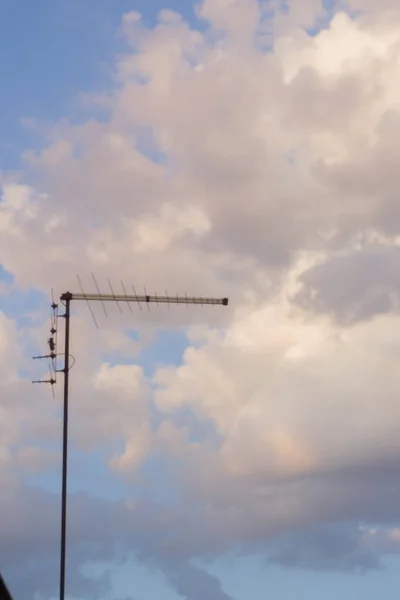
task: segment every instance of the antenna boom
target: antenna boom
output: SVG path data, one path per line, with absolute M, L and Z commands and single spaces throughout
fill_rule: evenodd
M 74 293 L 67 292 L 61 296 L 61 300 L 65 300 L 68 298 L 72 300 L 98 301 L 103 302 L 111 301 L 112 302 L 126 302 L 147 303 L 170 304 L 179 304 L 210 305 L 216 306 L 214 305 L 228 306 L 228 298 L 212 298 L 177 296 L 139 295 L 112 294 Z

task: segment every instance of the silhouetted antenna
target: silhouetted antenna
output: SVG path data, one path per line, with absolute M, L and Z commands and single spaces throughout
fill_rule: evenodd
M 70 300 L 83 300 L 91 302 L 99 301 L 120 303 L 127 302 L 131 302 L 154 304 L 169 304 L 208 306 L 227 306 L 229 302 L 228 298 L 198 297 L 191 297 L 187 295 L 183 296 L 169 296 L 151 295 L 147 294 L 143 295 L 136 294 L 132 295 L 118 294 L 114 293 L 112 294 L 78 293 L 73 293 L 67 292 L 60 297 L 64 302 L 67 294 L 70 294 Z
M 52 395 L 53 395 L 53 399 L 55 399 L 55 392 L 54 387 L 56 383 L 56 374 L 53 375 L 52 369 L 50 363 L 49 365 L 49 373 L 51 385 Z
M 139 306 L 141 312 L 143 310 L 141 304 L 141 303 L 137 294 L 134 286 L 132 286 L 133 292 L 134 290 L 135 298 L 135 299 Z
M 91 307 L 90 303 L 85 294 L 79 275 L 77 275 L 78 282 L 84 299 L 85 299 L 86 302 L 92 317 L 95 325 L 98 330 L 99 328 L 99 327 L 93 311 Z
M 129 309 L 131 313 L 133 313 L 132 308 L 130 302 L 128 298 L 127 292 L 125 288 L 125 286 L 122 280 L 121 279 L 121 284 L 124 292 Z
M 58 328 L 58 305 L 59 304 L 55 303 L 54 296 L 53 287 L 51 290 L 52 301 L 51 308 L 51 328 L 50 333 L 52 334 L 55 348 L 54 355 L 51 360 L 52 360 L 52 365 L 55 379 L 58 377 L 56 377 L 58 366 L 57 360 Z
M 101 295 L 101 293 L 98 284 L 94 275 L 93 272 L 91 274 L 97 290 L 99 295 Z M 103 301 L 101 301 L 102 306 L 105 314 L 107 318 L 108 315 L 106 310 L 105 305 Z
M 113 298 L 117 305 L 121 313 L 123 313 L 122 309 L 113 290 L 110 279 L 108 279 L 109 286 L 113 296 Z
M 51 376 L 50 377 L 50 378 L 46 380 L 33 380 L 32 383 L 35 384 L 48 384 L 55 385 L 56 383 L 55 379 Z M 33 357 L 36 358 L 40 358 L 38 357 Z
M 168 299 L 168 293 L 169 292 L 165 291 L 165 294 Z M 170 309 L 170 304 L 168 300 L 168 306 Z
M 59 298 L 65 307 L 65 311 L 63 315 L 58 314 L 58 306 L 53 299 L 52 307 L 54 312 L 52 317 L 51 336 L 48 340 L 50 354 L 34 357 L 36 359 L 57 359 L 57 328 L 59 318 L 65 318 L 64 354 L 64 364 L 63 369 L 55 369 L 53 374 L 50 366 L 50 379 L 34 381 L 33 383 L 45 383 L 55 385 L 57 372 L 62 372 L 64 376 L 63 419 L 62 483 L 61 506 L 61 544 L 60 567 L 60 600 L 65 600 L 65 574 L 66 540 L 67 496 L 67 467 L 68 445 L 68 414 L 70 358 L 74 360 L 69 351 L 70 338 L 71 301 L 76 300 L 84 300 L 87 304 L 97 329 L 98 325 L 91 307 L 90 302 L 97 301 L 101 302 L 105 311 L 104 303 L 112 301 L 116 303 L 122 312 L 120 303 L 127 302 L 129 307 L 131 302 L 136 302 L 142 311 L 141 303 L 145 303 L 150 311 L 150 303 L 163 304 L 187 304 L 207 305 L 214 306 L 218 305 L 223 306 L 228 306 L 228 298 L 209 298 L 181 296 L 169 296 L 167 292 L 164 296 L 148 295 L 146 289 L 144 295 L 138 295 L 133 287 L 134 295 L 128 295 L 122 281 L 123 294 L 115 294 L 110 282 L 111 294 L 101 294 L 95 278 L 93 277 L 97 293 L 85 293 L 78 274 L 77 278 L 82 293 L 65 292 Z
M 49 379 L 34 380 L 32 383 L 37 384 L 50 384 L 52 387 L 53 397 L 54 395 L 54 386 L 57 382 L 57 342 L 58 322 L 57 324 L 58 316 L 58 304 L 54 302 L 53 288 L 51 292 L 52 301 L 50 319 L 50 335 L 47 340 L 47 344 L 49 348 L 49 353 L 47 354 L 33 357 L 34 360 L 48 360 Z
M 150 303 L 148 299 L 149 298 L 150 298 L 147 293 L 146 288 L 144 288 L 145 298 L 145 300 L 148 311 L 150 311 Z

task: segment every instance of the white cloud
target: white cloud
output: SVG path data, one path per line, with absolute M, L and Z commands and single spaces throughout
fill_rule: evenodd
M 198 10 L 198 15 L 212 24 L 213 27 L 227 31 L 231 34 L 245 33 L 248 36 L 252 36 L 255 28 L 258 24 L 259 14 L 259 6 L 257 0 L 222 0 L 218 2 L 212 2 L 212 0 L 204 0 Z
M 378 459 L 397 455 L 400 450 L 396 434 L 398 420 L 397 401 L 398 389 L 394 328 L 397 318 L 386 317 L 350 330 L 341 329 L 324 318 L 318 320 L 271 304 L 237 321 L 223 338 L 196 349 L 186 350 L 184 366 L 158 373 L 156 381 L 162 387 L 155 393 L 158 406 L 169 413 L 182 406 L 191 406 L 201 418 L 211 418 L 223 440 L 217 457 L 228 471 L 245 477 L 249 474 L 267 483 L 268 477 L 327 472 L 351 465 L 365 465 Z

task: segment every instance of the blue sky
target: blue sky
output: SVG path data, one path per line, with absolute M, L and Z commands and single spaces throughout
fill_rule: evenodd
M 25 119 L 33 119 L 40 124 L 49 125 L 67 115 L 70 119 L 80 121 L 84 112 L 80 98 L 83 93 L 100 91 L 109 83 L 116 54 L 124 47 L 118 32 L 123 14 L 134 9 L 142 13 L 145 23 L 150 26 L 155 23 L 158 11 L 166 7 L 178 11 L 191 21 L 195 21 L 193 5 L 183 0 L 172 0 L 166 4 L 159 0 L 151 0 L 147 2 L 131 2 L 127 0 L 94 0 L 65 2 L 61 0 L 41 0 L 38 4 L 24 0 L 16 0 L 8 3 L 2 12 L 0 31 L 3 51 L 0 58 L 0 71 L 3 82 L 7 82 L 7 93 L 2 94 L 0 101 L 2 136 L 0 144 L 0 158 L 2 169 L 14 169 L 20 167 L 20 153 L 39 141 L 24 123 Z
M 3 52 L 0 58 L 0 71 L 3 81 L 7 81 L 7 92 L 0 97 L 2 136 L 0 144 L 0 157 L 2 169 L 17 169 L 20 165 L 21 152 L 41 142 L 27 122 L 32 119 L 40 125 L 48 126 L 67 115 L 70 120 L 80 122 L 86 115 L 80 96 L 85 93 L 100 92 L 109 84 L 116 54 L 125 47 L 117 33 L 123 13 L 133 10 L 140 12 L 146 25 L 151 27 L 156 23 L 158 11 L 168 8 L 181 14 L 195 27 L 202 28 L 203 24 L 198 21 L 195 14 L 196 3 L 184 0 L 170 0 L 166 3 L 160 0 L 132 2 L 128 0 L 89 0 L 83 2 L 72 0 L 67 3 L 60 0 L 42 0 L 38 3 L 32 3 L 27 0 L 17 0 L 8 3 L 2 14 L 0 25 Z
M 121 38 L 117 33 L 121 23 L 121 15 L 132 10 L 140 12 L 146 26 L 152 27 L 156 22 L 158 12 L 166 8 L 178 12 L 196 28 L 203 28 L 204 24 L 198 21 L 195 14 L 196 3 L 184 0 L 155 0 L 132 2 L 128 0 L 93 0 L 64 2 L 60 0 L 41 0 L 39 4 L 24 0 L 16 0 L 8 3 L 2 14 L 0 29 L 3 51 L 0 58 L 0 71 L 3 81 L 7 81 L 7 93 L 2 94 L 0 101 L 2 136 L 0 143 L 0 157 L 2 169 L 17 169 L 20 165 L 21 153 L 41 141 L 27 121 L 34 119 L 39 125 L 48 126 L 67 115 L 70 120 L 80 122 L 86 115 L 81 100 L 81 94 L 101 91 L 109 84 L 116 54 L 124 48 Z M 332 11 L 333 2 L 327 2 L 326 6 Z
M 133 2 L 129 0 L 91 0 L 79 1 L 45 0 L 35 3 L 25 0 L 16 0 L 3 7 L 0 23 L 0 35 L 3 51 L 0 56 L 0 74 L 7 91 L 0 97 L 0 128 L 2 132 L 0 144 L 0 168 L 3 172 L 18 170 L 25 165 L 21 154 L 28 149 L 42 147 L 42 136 L 27 122 L 32 120 L 41 127 L 46 127 L 65 117 L 74 122 L 82 122 L 87 114 L 81 99 L 82 94 L 102 91 L 110 82 L 116 54 L 125 47 L 118 33 L 123 13 L 133 10 L 141 11 L 145 24 L 151 27 L 156 21 L 158 11 L 166 6 L 162 1 Z M 128 488 L 121 479 L 110 474 L 104 463 L 104 457 L 98 453 L 82 455 L 73 451 L 70 457 L 70 473 L 69 488 L 72 493 L 83 490 L 111 499 L 123 497 Z M 140 362 L 148 374 L 164 362 L 180 362 L 184 337 L 178 333 L 159 332 L 158 339 L 141 357 Z M 44 294 L 36 291 L 25 292 L 15 287 L 0 297 L 0 310 L 16 320 L 23 329 L 29 319 L 23 314 L 44 307 L 48 299 Z M 165 598 L 167 593 L 164 584 L 158 584 L 151 572 L 136 567 L 135 575 L 115 577 L 116 596 L 129 596 L 134 578 L 138 589 L 147 596 L 154 590 Z M 31 484 L 52 492 L 59 491 L 60 484 L 58 468 L 55 472 L 41 476 L 35 475 L 24 478 Z M 183 0 L 172 0 L 166 5 L 193 20 L 194 8 Z M 0 280 L 8 284 L 12 284 L 12 275 L 1 269 Z M 58 400 L 61 401 L 61 390 L 57 390 Z M 151 471 L 158 469 L 150 465 Z M 33 350 L 40 352 L 40 347 Z
M 115 60 L 126 48 L 120 32 L 122 14 L 132 10 L 140 12 L 147 27 L 151 29 L 156 23 L 159 10 L 166 8 L 179 12 L 195 28 L 204 28 L 195 18 L 195 4 L 189 0 L 38 0 L 14 0 L 3 7 L 0 22 L 0 36 L 3 51 L 0 55 L 0 72 L 4 90 L 0 97 L 0 173 L 6 176 L 17 171 L 20 179 L 29 178 L 30 172 L 22 155 L 28 150 L 38 150 L 44 146 L 43 131 L 64 118 L 72 123 L 83 123 L 93 116 L 94 108 L 86 105 L 82 96 L 112 89 Z M 399 561 L 394 558 L 384 560 L 382 568 L 361 573 L 308 570 L 297 568 L 281 568 L 256 555 L 252 556 L 223 557 L 204 563 L 207 569 L 218 578 L 225 593 L 235 600 L 263 600 L 268 597 L 284 600 L 354 599 L 371 600 L 381 595 L 391 599 L 400 583 Z M 170 465 L 164 463 L 159 454 L 149 453 L 135 478 L 125 480 L 109 469 L 107 462 L 110 446 L 87 453 L 78 450 L 72 446 L 70 460 L 70 493 L 83 492 L 112 503 L 125 498 L 157 502 L 165 506 L 179 502 L 175 484 L 169 481 Z M 145 600 L 177 600 L 181 598 L 161 572 L 149 562 L 132 559 L 122 565 L 112 566 L 111 587 L 101 600 Z M 13 275 L 3 268 L 0 255 L 0 282 L 3 286 L 0 298 L 0 310 L 14 322 L 22 335 L 39 319 L 39 326 L 43 327 L 42 316 L 47 311 L 45 294 L 32 286 L 23 289 L 14 284 Z M 154 341 L 144 349 L 135 362 L 143 367 L 145 376 L 151 381 L 156 370 L 165 365 L 179 366 L 189 342 L 184 328 L 173 330 L 166 327 L 159 331 Z M 191 442 L 201 442 L 206 438 L 217 447 L 220 441 L 216 427 L 207 416 L 197 414 L 189 408 L 178 409 L 173 417 L 179 426 L 187 428 Z M 61 480 L 57 464 L 43 474 L 22 473 L 23 483 L 46 492 L 58 494 Z M 42 350 L 35 346 L 36 336 L 26 337 L 23 355 Z M 96 576 L 111 568 L 109 564 L 82 565 Z M 102 358 L 124 364 L 133 362 L 114 353 Z M 10 588 L 17 584 L 16 571 L 11 569 L 4 574 L 10 581 Z M 333 2 L 326 3 L 329 12 L 320 23 L 325 28 L 330 21 Z M 151 417 L 156 422 L 160 417 L 153 402 L 149 400 Z M 114 440 L 113 450 L 122 450 L 122 440 Z M 73 414 L 75 401 L 72 397 L 70 410 Z M 56 400 L 61 401 L 61 388 Z M 310 36 L 319 32 L 311 29 Z M 23 369 L 20 376 L 28 376 Z M 43 328 L 43 341 L 47 332 Z

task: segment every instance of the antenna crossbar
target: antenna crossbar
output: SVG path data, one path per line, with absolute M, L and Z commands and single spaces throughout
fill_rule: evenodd
M 214 305 L 228 306 L 228 298 L 195 297 L 185 296 L 169 296 L 147 295 L 106 294 L 82 293 L 73 293 L 67 292 L 61 296 L 61 300 L 83 300 L 87 301 L 114 302 L 128 302 L 145 303 L 168 304 L 185 304 L 204 305 Z

